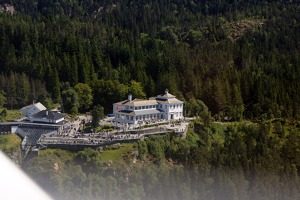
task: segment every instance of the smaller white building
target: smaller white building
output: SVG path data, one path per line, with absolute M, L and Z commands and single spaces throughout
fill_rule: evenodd
M 156 122 L 160 120 L 178 120 L 184 118 L 183 113 L 183 102 L 179 100 L 173 95 L 166 90 L 165 93 L 156 97 L 152 97 L 149 99 L 136 99 L 132 100 L 132 96 L 128 94 L 128 99 L 117 103 L 113 103 L 113 113 L 115 117 L 114 121 L 118 123 L 134 126 L 138 124 L 150 124 Z
M 58 123 L 64 121 L 64 117 L 61 113 L 53 111 L 43 110 L 28 118 L 28 119 L 30 122 L 45 123 L 57 124 Z
M 42 104 L 39 102 L 38 103 L 32 104 L 24 107 L 20 109 L 21 114 L 26 117 L 31 117 L 41 111 L 46 110 L 46 107 Z

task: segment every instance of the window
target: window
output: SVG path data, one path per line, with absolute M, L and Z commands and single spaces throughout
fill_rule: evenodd
M 142 109 L 145 109 L 145 106 L 142 106 Z

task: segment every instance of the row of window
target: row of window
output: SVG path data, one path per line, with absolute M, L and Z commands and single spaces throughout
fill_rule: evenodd
M 174 105 L 170 105 L 170 109 L 175 109 L 175 108 L 182 108 L 183 104 L 174 104 Z M 167 107 L 164 107 L 167 108 Z M 167 106 L 167 105 L 166 106 Z
M 126 106 L 125 109 L 128 110 L 137 110 L 152 109 L 161 109 L 163 108 L 161 104 L 157 104 L 159 105 L 155 105 L 139 106 L 134 107 L 132 106 Z M 183 104 L 173 104 L 175 105 L 165 105 L 164 108 L 167 109 L 168 107 L 169 106 L 170 109 L 181 108 L 183 107 Z
M 134 120 L 135 117 L 135 121 L 136 120 L 140 120 L 151 119 L 163 119 L 163 114 L 150 114 L 150 115 L 134 116 L 136 117 L 131 116 L 127 115 L 116 115 L 116 118 L 129 120 Z
M 163 119 L 163 114 L 148 114 L 150 115 L 135 116 L 135 120 L 139 120 L 152 119 Z M 118 114 L 120 115 L 116 115 L 116 118 L 119 118 L 125 120 L 123 119 L 130 120 L 134 120 L 134 117 L 132 116 L 126 115 L 120 114 L 122 115 Z M 182 117 L 182 112 L 177 112 L 171 115 L 173 115 L 177 117 L 175 118 L 179 117 Z

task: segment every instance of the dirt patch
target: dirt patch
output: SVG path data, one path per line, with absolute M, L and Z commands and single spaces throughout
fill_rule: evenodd
M 263 26 L 264 22 L 264 20 L 254 19 L 256 20 L 243 20 L 235 22 L 229 23 L 227 28 L 229 29 L 230 33 L 229 37 L 235 41 L 237 40 L 243 35 L 247 32 L 254 29 L 254 28 Z

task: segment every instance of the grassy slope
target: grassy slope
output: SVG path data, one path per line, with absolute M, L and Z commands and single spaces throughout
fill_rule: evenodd
M 13 121 L 15 119 L 21 118 L 22 116 L 19 110 L 7 110 L 7 116 L 5 118 L 6 121 Z
M 112 161 L 115 162 L 123 160 L 123 159 L 128 157 L 132 152 L 134 144 L 132 143 L 124 143 L 126 144 L 121 144 L 122 147 L 118 149 L 114 149 L 104 150 L 100 153 L 102 162 L 105 163 Z M 48 149 L 40 151 L 38 158 L 39 157 L 43 159 L 49 159 L 53 161 L 60 160 L 64 162 L 67 161 L 73 160 L 75 157 L 76 153 L 70 152 L 65 150 L 57 149 Z M 54 159 L 51 157 L 56 157 L 59 159 Z
M 17 150 L 18 149 L 20 144 L 21 144 L 21 138 L 19 137 L 15 134 L 10 134 L 8 135 L 4 135 L 0 136 L 0 150 L 1 150 L 5 153 L 12 153 L 12 152 Z
M 101 153 L 101 160 L 104 162 L 114 161 L 113 162 L 122 160 L 122 159 L 127 157 L 131 154 L 134 144 L 132 143 L 124 143 L 121 148 L 113 150 L 106 150 Z

